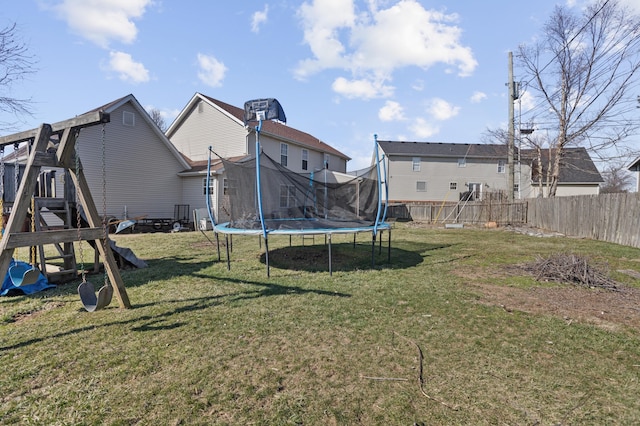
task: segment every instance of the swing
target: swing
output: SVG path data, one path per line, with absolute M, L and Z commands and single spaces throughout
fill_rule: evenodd
M 84 268 L 84 263 L 82 245 L 82 240 L 80 234 L 81 222 L 80 207 L 80 198 L 78 193 L 76 199 L 76 216 L 82 275 L 82 281 L 77 290 L 83 305 L 86 311 L 91 312 L 103 309 L 111 303 L 113 292 L 113 288 L 110 284 L 107 276 L 106 267 L 104 274 L 104 285 L 100 288 L 96 294 L 94 284 L 86 280 L 86 272 Z M 107 241 L 106 216 L 106 158 L 105 137 L 105 123 L 103 123 L 101 140 L 102 146 L 102 171 L 103 193 L 103 217 L 102 224 L 103 236 L 102 241 L 105 252 L 106 250 Z M 78 143 L 76 143 L 75 163 L 76 171 L 76 177 L 79 173 L 79 160 Z
M 40 270 L 35 266 L 36 260 L 35 246 L 31 246 L 31 265 L 23 263 L 14 262 L 8 272 L 12 283 L 17 287 L 25 285 L 35 284 L 40 278 Z M 18 155 L 18 149 L 19 145 L 17 142 L 14 146 L 15 164 L 14 175 L 15 191 L 17 196 L 19 178 L 18 177 L 19 170 Z M 31 232 L 35 232 L 35 199 L 32 195 L 31 200 Z

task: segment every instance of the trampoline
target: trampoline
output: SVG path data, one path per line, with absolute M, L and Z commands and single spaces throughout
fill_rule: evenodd
M 286 122 L 284 111 L 276 99 L 270 98 L 245 102 L 245 126 L 255 125 L 255 155 L 239 161 L 230 161 L 217 155 L 213 148 L 209 146 L 207 174 L 207 189 L 210 185 L 212 157 L 218 157 L 223 164 L 227 182 L 222 200 L 216 198 L 218 217 L 214 214 L 211 194 L 206 195 L 208 213 L 216 239 L 219 260 L 220 248 L 218 234 L 225 235 L 227 268 L 231 269 L 230 256 L 230 238 L 234 235 L 257 235 L 264 242 L 267 276 L 270 276 L 269 251 L 269 235 L 286 235 L 291 236 L 324 235 L 328 249 L 329 273 L 332 274 L 332 236 L 336 234 L 353 234 L 355 247 L 357 234 L 371 233 L 371 266 L 375 268 L 375 250 L 377 240 L 381 252 L 384 231 L 388 234 L 387 260 L 390 264 L 391 238 L 391 225 L 385 221 L 388 202 L 382 202 L 382 196 L 388 194 L 386 183 L 386 169 L 378 151 L 377 139 L 374 135 L 374 160 L 372 166 L 355 172 L 343 173 L 330 170 L 325 160 L 322 168 L 304 173 L 297 173 L 282 165 L 263 152 L 260 142 L 263 122 L 268 119 Z

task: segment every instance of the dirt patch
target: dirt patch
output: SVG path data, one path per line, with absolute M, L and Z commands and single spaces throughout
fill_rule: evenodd
M 49 302 L 51 303 L 46 303 L 36 310 L 25 312 L 21 312 L 14 314 L 11 318 L 12 322 L 16 322 L 16 323 L 24 321 L 35 317 L 49 310 L 51 310 L 64 305 L 60 302 Z
M 520 311 L 535 314 L 553 315 L 562 318 L 569 323 L 577 322 L 593 324 L 611 331 L 618 330 L 622 327 L 630 327 L 640 330 L 640 289 L 628 287 L 622 287 L 617 291 L 595 288 L 585 288 L 567 284 L 556 287 L 548 287 L 518 288 L 477 282 L 470 285 L 479 289 L 482 295 L 480 302 L 490 305 L 499 306 L 509 312 Z

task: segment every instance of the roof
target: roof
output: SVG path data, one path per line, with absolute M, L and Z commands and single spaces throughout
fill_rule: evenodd
M 346 160 L 351 160 L 348 156 L 312 135 L 294 128 L 283 123 L 272 121 L 264 121 L 262 124 L 262 133 L 268 135 L 284 140 L 305 146 L 315 150 L 335 155 Z M 189 105 L 193 104 L 195 100 L 202 99 L 220 110 L 238 122 L 238 124 L 244 127 L 244 109 L 237 107 L 197 92 L 183 111 L 183 113 L 187 110 Z M 170 136 L 184 117 L 179 116 L 172 124 L 167 131 L 167 135 Z
M 384 151 L 387 156 L 393 155 L 416 156 L 443 157 L 468 158 L 507 158 L 507 145 L 475 144 L 447 143 L 435 142 L 414 142 L 392 141 L 378 141 L 380 148 Z
M 564 148 L 564 155 L 561 162 L 560 173 L 558 178 L 558 182 L 563 184 L 576 183 L 600 183 L 604 181 L 588 152 L 584 147 Z M 521 153 L 524 160 L 532 163 L 532 176 L 537 173 L 535 164 L 537 163 L 537 155 L 535 149 L 523 149 Z M 549 150 L 542 150 L 541 153 L 543 168 L 543 175 L 546 176 L 549 163 Z
M 503 144 L 469 144 L 426 142 L 378 141 L 379 146 L 387 156 L 409 156 L 471 158 L 490 158 L 507 159 L 507 146 Z M 604 181 L 586 149 L 581 147 L 565 148 L 560 171 L 559 182 L 563 184 L 578 183 L 582 184 L 589 183 L 597 184 Z M 522 149 L 520 153 L 523 160 L 532 163 L 537 161 L 536 149 Z M 542 150 L 543 173 L 546 177 L 549 154 L 549 150 Z M 532 173 L 536 173 L 536 168 L 532 165 Z
M 138 112 L 141 118 L 147 122 L 158 138 L 162 142 L 186 170 L 191 166 L 176 148 L 167 137 L 153 121 L 147 112 L 138 101 L 133 94 L 130 94 L 86 112 L 85 114 L 98 111 L 103 111 L 107 113 L 111 113 L 126 103 L 130 103 Z

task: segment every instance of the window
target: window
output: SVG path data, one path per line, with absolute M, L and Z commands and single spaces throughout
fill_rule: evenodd
M 295 206 L 296 187 L 292 185 L 280 185 L 280 207 L 285 208 Z
M 497 172 L 500 173 L 505 173 L 505 161 L 503 160 L 498 160 L 497 167 Z
M 281 157 L 280 161 L 281 165 L 286 167 L 288 163 L 288 145 L 284 143 L 281 143 L 280 147 L 281 154 L 280 152 Z
M 421 158 L 419 157 L 413 157 L 412 160 L 412 171 L 414 172 L 418 172 L 420 171 L 421 163 Z
M 324 166 L 327 170 L 329 167 L 329 161 L 330 157 L 329 154 L 325 153 L 324 156 Z
M 197 109 L 198 113 L 203 113 L 204 109 L 204 104 L 202 101 L 198 103 L 198 107 Z
M 302 151 L 302 170 L 307 170 L 308 168 L 308 150 L 304 149 Z
M 457 190 L 457 182 L 450 182 L 449 185 L 449 190 Z
M 223 195 L 228 195 L 229 187 L 228 180 L 225 178 L 223 178 Z
M 427 189 L 426 185 L 426 181 L 417 181 L 416 184 L 416 191 L 419 192 L 425 192 Z
M 204 178 L 203 181 L 203 195 L 212 195 L 214 192 L 214 185 L 215 179 L 210 179 L 209 182 L 209 186 L 207 189 L 207 178 Z
M 127 111 L 123 111 L 123 125 L 126 126 L 134 126 L 135 124 L 135 117 L 134 113 Z
M 459 158 L 458 161 L 458 167 L 466 167 L 466 158 Z

